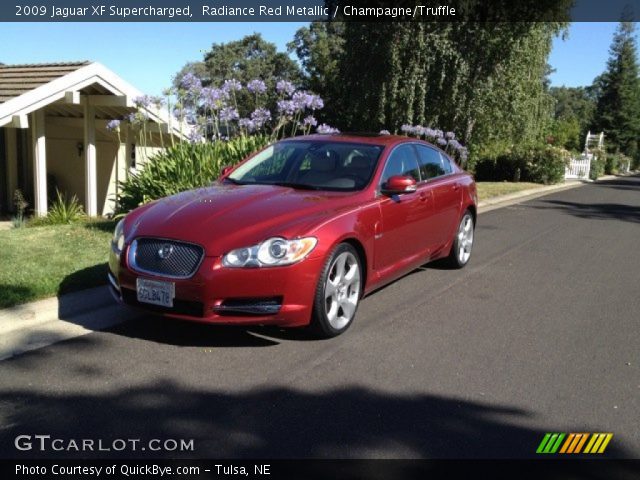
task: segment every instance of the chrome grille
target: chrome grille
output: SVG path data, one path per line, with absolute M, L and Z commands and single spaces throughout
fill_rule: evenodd
M 197 245 L 183 242 L 153 238 L 140 238 L 133 241 L 129 253 L 129 265 L 135 270 L 145 273 L 167 277 L 178 278 L 187 278 L 194 275 L 204 256 L 204 249 Z

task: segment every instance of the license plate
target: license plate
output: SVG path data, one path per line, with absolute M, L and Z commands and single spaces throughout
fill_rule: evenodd
M 163 306 L 166 307 L 173 307 L 173 300 L 175 296 L 175 284 L 172 282 L 167 282 L 136 278 L 137 296 L 137 300 L 140 302 Z

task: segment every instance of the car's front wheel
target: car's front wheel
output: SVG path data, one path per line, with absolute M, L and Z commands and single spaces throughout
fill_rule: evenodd
M 342 243 L 335 248 L 324 267 L 316 290 L 312 318 L 312 326 L 317 334 L 324 337 L 332 337 L 343 333 L 351 324 L 355 316 L 362 290 L 362 270 L 359 257 L 355 249 L 349 243 Z

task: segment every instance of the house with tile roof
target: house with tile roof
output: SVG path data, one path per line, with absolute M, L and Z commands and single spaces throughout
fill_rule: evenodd
M 133 100 L 143 94 L 102 64 L 86 62 L 16 65 L 0 65 L 0 213 L 13 211 L 13 194 L 20 189 L 36 216 L 46 215 L 48 207 L 57 190 L 69 197 L 76 194 L 89 216 L 108 215 L 114 208 L 119 182 L 138 168 L 171 137 L 182 138 L 182 134 L 167 113 L 151 106 L 138 108 Z M 106 128 L 111 120 L 122 120 L 139 111 L 146 119 L 144 141 L 141 141 L 140 127 L 136 122 L 122 121 L 116 131 Z

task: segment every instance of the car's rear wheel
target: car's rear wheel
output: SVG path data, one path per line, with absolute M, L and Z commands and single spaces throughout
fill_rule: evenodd
M 355 316 L 362 290 L 362 270 L 359 257 L 355 249 L 347 243 L 342 243 L 335 248 L 324 267 L 316 290 L 312 318 L 312 326 L 318 335 L 324 337 L 332 337 L 343 333 L 351 324 Z
M 463 268 L 468 262 L 471 256 L 474 239 L 474 228 L 475 228 L 473 215 L 468 209 L 463 216 L 456 231 L 450 254 L 448 259 L 451 266 L 455 268 Z

